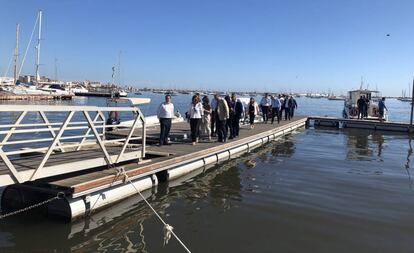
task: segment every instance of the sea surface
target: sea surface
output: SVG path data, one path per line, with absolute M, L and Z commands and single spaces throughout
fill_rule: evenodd
M 414 248 L 414 197 L 413 144 L 411 137 L 404 134 L 394 134 L 364 130 L 312 128 L 297 131 L 252 152 L 219 165 L 199 170 L 190 176 L 162 184 L 152 192 L 146 192 L 148 200 L 170 225 L 192 252 L 399 252 L 413 252 Z M 163 226 L 144 203 L 137 197 L 132 197 L 89 217 L 69 224 L 56 220 L 46 219 L 36 212 L 23 214 L 0 221 L 0 252 L 185 252 L 173 237 L 168 244 L 163 245 Z M 297 98 L 300 115 L 341 116 L 343 102 L 323 99 Z M 391 99 L 386 101 L 392 121 L 409 121 L 410 104 Z M 164 95 L 148 93 L 143 96 L 152 98 L 152 103 L 141 108 L 146 115 L 154 114 L 158 104 Z M 68 103 L 79 105 L 105 105 L 107 100 L 100 98 L 78 98 Z M 172 97 L 177 109 L 184 113 L 190 100 L 190 95 Z M 14 115 L 0 118 L 2 122 Z

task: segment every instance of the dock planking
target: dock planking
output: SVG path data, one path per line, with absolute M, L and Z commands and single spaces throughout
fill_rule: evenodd
M 176 141 L 171 145 L 165 145 L 161 146 L 153 145 L 147 145 L 147 161 L 142 163 L 127 163 L 121 164 L 129 177 L 138 177 L 153 174 L 159 171 L 168 169 L 178 164 L 188 162 L 222 152 L 254 140 L 268 136 L 273 133 L 287 129 L 293 125 L 300 123 L 304 123 L 307 117 L 296 117 L 290 121 L 282 121 L 279 123 L 269 124 L 257 123 L 254 129 L 250 129 L 249 124 L 241 125 L 239 137 L 228 141 L 225 143 L 219 143 L 215 137 L 211 140 L 205 139 L 201 139 L 197 145 L 193 146 L 190 139 Z M 55 187 L 64 188 L 70 193 L 79 195 L 90 190 L 109 185 L 122 181 L 124 178 L 116 174 L 116 169 L 112 168 L 95 171 L 86 174 L 76 175 L 66 178 L 62 178 L 55 180 L 42 179 L 42 182 Z M 171 135 L 186 133 L 189 137 L 189 124 L 185 122 L 173 124 L 171 131 Z M 157 128 L 148 129 L 147 135 L 157 136 L 159 133 Z M 124 131 L 120 130 L 113 134 L 122 135 Z

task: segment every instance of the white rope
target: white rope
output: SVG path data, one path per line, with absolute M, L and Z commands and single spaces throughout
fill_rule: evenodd
M 123 167 L 119 167 L 121 168 L 117 168 L 118 172 L 118 174 L 123 174 L 124 176 L 124 181 L 128 181 L 134 188 L 136 191 L 150 208 L 153 212 L 163 224 L 164 226 L 163 230 L 164 232 L 164 245 L 168 243 L 168 242 L 171 237 L 171 233 L 183 247 L 187 252 L 191 253 L 191 252 L 187 247 L 173 231 L 173 227 L 166 223 L 162 218 L 151 205 L 142 194 L 135 186 L 131 180 L 130 180 Z
M 39 15 L 38 13 L 35 24 L 32 31 L 28 45 L 27 45 L 25 53 L 21 63 L 20 68 L 18 74 L 19 77 L 20 75 L 25 61 L 28 51 L 28 50 L 31 44 L 34 33 L 39 19 Z

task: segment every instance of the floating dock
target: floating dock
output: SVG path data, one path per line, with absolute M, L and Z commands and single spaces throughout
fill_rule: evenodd
M 258 123 L 253 130 L 247 125 L 241 124 L 240 136 L 225 143 L 217 142 L 215 138 L 211 140 L 201 140 L 194 147 L 189 139 L 190 129 L 188 122 L 174 123 L 171 130 L 172 145 L 157 146 L 159 126 L 155 125 L 148 126 L 142 113 L 137 107 L 54 106 L 20 106 L 0 105 L 0 112 L 13 117 L 13 121 L 6 125 L 0 125 L 0 135 L 2 139 L 0 146 L 0 167 L 1 207 L 4 212 L 11 212 L 59 196 L 43 206 L 45 212 L 49 215 L 71 220 L 83 217 L 95 211 L 137 194 L 136 190 L 142 191 L 154 189 L 159 183 L 193 175 L 196 171 L 203 170 L 216 164 L 239 156 L 305 126 L 310 127 L 358 128 L 382 131 L 411 132 L 409 124 L 403 123 L 355 120 L 325 117 L 295 117 L 290 121 L 282 121 L 278 124 L 268 124 Z M 129 113 L 132 120 L 130 128 L 106 124 L 106 114 L 111 115 L 115 111 L 121 113 Z M 58 114 L 62 119 L 58 122 L 50 120 L 53 114 Z M 31 133 L 30 138 L 13 138 L 21 133 L 25 136 Z M 38 122 L 27 123 L 26 117 L 38 119 Z
M 173 144 L 162 146 L 147 144 L 146 139 L 156 138 L 159 133 L 158 126 L 145 127 L 145 121 L 141 116 L 137 116 L 132 128 L 121 128 L 103 133 L 95 130 L 104 126 L 101 112 L 115 110 L 135 110 L 134 115 L 142 115 L 137 108 L 108 108 L 64 106 L 60 108 L 56 106 L 52 108 L 39 106 L 38 108 L 30 108 L 31 112 L 45 112 L 45 110 L 66 111 L 67 115 L 61 125 L 43 129 L 54 132 L 55 136 L 51 138 L 52 143 L 47 147 L 34 150 L 20 149 L 16 151 L 5 151 L 0 149 L 1 157 L 7 159 L 0 166 L 0 184 L 4 187 L 1 200 L 2 210 L 7 212 L 17 210 L 50 198 L 59 195 L 60 199 L 52 201 L 45 206 L 48 215 L 58 216 L 68 220 L 73 220 L 84 216 L 94 211 L 136 194 L 135 188 L 142 191 L 156 187 L 159 182 L 172 180 L 191 173 L 196 170 L 239 156 L 306 125 L 306 117 L 296 117 L 290 121 L 283 121 L 279 124 L 257 124 L 253 130 L 247 125 L 241 125 L 240 136 L 225 143 L 220 143 L 214 140 L 202 140 L 194 147 L 186 136 L 189 136 L 189 124 L 185 122 L 174 123 L 171 132 Z M 90 132 L 85 133 L 99 141 L 78 141 L 78 145 L 63 143 L 63 131 L 78 130 L 81 125 Z M 85 116 L 89 125 L 82 125 L 81 121 L 71 122 L 70 118 L 75 112 Z M 1 143 L 4 147 L 8 143 L 17 144 L 26 143 L 30 141 L 12 141 L 7 139 Z M 12 128 L 18 125 L 24 116 L 20 115 L 15 123 L 7 126 Z M 98 109 L 96 116 L 87 114 Z M 79 149 L 79 142 L 86 147 Z M 27 107 L 15 109 L 19 112 Z M 20 133 L 18 129 L 11 129 L 16 133 Z M 137 127 L 141 122 L 144 127 Z M 7 130 L 0 134 L 7 134 Z M 105 138 L 108 134 L 112 138 Z M 17 154 L 21 156 L 11 157 Z M 135 187 L 130 185 L 129 180 Z
M 382 131 L 401 132 L 412 133 L 414 129 L 411 128 L 409 123 L 399 122 L 381 122 L 378 120 L 354 119 L 349 119 L 330 117 L 308 117 L 306 124 L 308 126 L 320 126 L 324 127 L 345 128 L 367 129 L 371 130 Z
M 63 95 L 55 94 L 41 95 L 21 94 L 15 94 L 3 92 L 0 92 L 0 100 L 9 100 L 13 101 L 28 100 L 36 101 L 47 100 L 71 100 L 73 97 L 73 95 Z

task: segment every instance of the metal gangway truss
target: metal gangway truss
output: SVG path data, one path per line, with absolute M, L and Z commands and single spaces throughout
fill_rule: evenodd
M 138 160 L 145 157 L 145 147 L 146 135 L 145 118 L 138 107 L 134 106 L 128 107 L 67 106 L 53 105 L 0 105 L 0 186 L 33 181 L 38 179 L 106 166 L 110 167 L 123 162 Z M 107 124 L 108 115 L 116 115 L 133 121 L 128 134 L 124 138 L 114 139 L 105 139 L 105 133 L 117 126 Z M 135 135 L 140 127 L 140 136 Z

